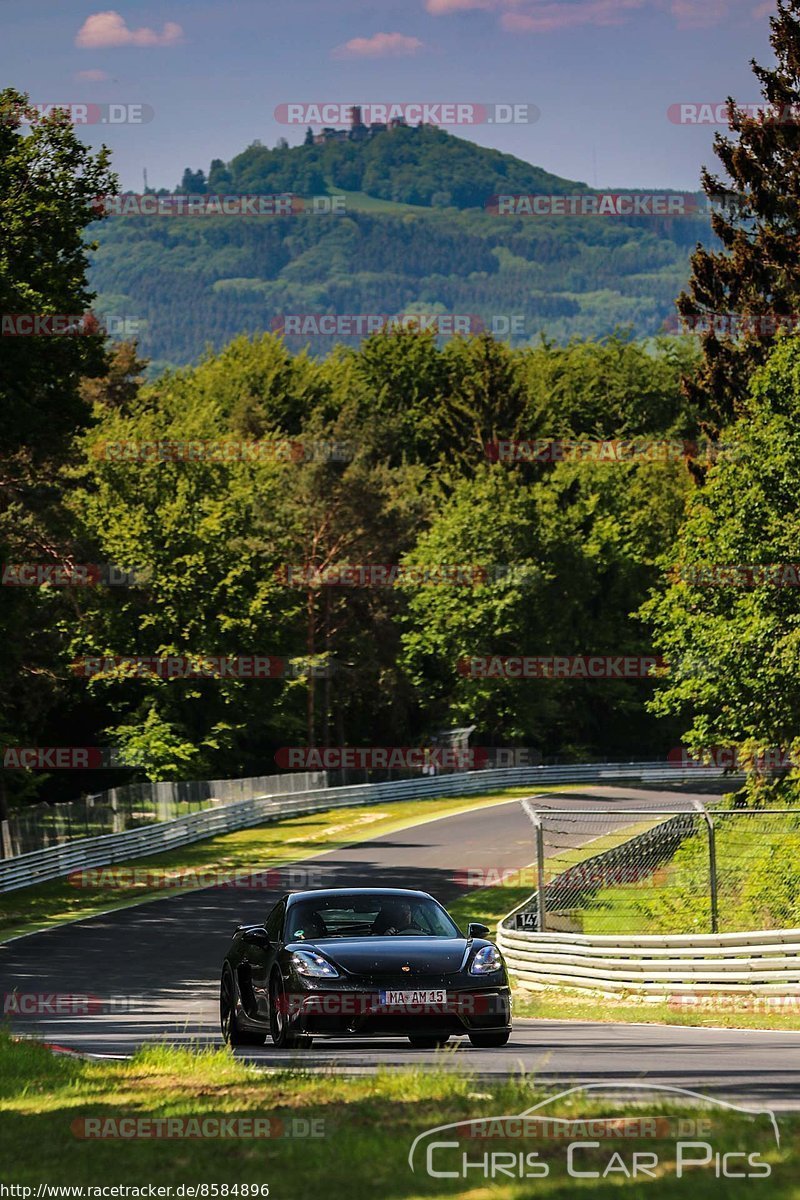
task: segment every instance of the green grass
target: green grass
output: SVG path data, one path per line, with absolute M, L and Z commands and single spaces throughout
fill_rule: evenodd
M 435 818 L 510 800 L 530 794 L 530 789 L 519 788 L 488 796 L 421 799 L 376 806 L 339 809 L 291 818 L 197 842 L 173 851 L 116 864 L 116 868 L 131 866 L 142 872 L 149 870 L 261 870 L 305 859 L 325 851 L 340 848 Z M 65 878 L 0 895 L 0 940 L 106 911 L 177 893 L 174 888 L 159 888 L 143 882 L 125 890 L 102 887 L 77 887 Z
M 520 872 L 509 873 L 499 886 L 475 889 L 448 907 L 458 924 L 466 925 L 469 921 L 483 921 L 492 928 L 506 915 L 529 899 L 536 886 L 535 865 L 531 864 Z M 555 875 L 577 864 L 615 847 L 629 839 L 651 828 L 664 818 L 660 817 L 620 829 L 592 840 L 582 846 L 560 851 L 557 855 L 545 857 L 545 876 L 549 881 Z
M 376 214 L 380 213 L 396 215 L 412 214 L 429 216 L 436 215 L 437 210 L 433 210 L 429 207 L 402 202 L 386 200 L 357 191 L 349 191 L 332 185 L 331 190 L 335 196 L 345 196 L 345 213 L 353 211 L 361 211 Z
M 794 1030 L 800 1028 L 800 1003 L 793 1008 L 767 1007 L 763 997 L 752 996 L 701 997 L 695 1002 L 682 1002 L 680 998 L 656 1001 L 633 996 L 610 997 L 587 991 L 583 992 L 553 988 L 531 991 L 522 988 L 515 991 L 514 1016 L 562 1021 L 566 1020 L 611 1023 L 644 1023 L 668 1025 L 747 1029 Z
M 616 1152 L 629 1164 L 634 1149 L 658 1155 L 657 1180 L 629 1180 L 617 1173 L 595 1180 L 578 1180 L 567 1175 L 565 1139 L 532 1136 L 521 1140 L 461 1141 L 472 1162 L 490 1151 L 537 1152 L 549 1168 L 548 1178 L 521 1180 L 500 1175 L 491 1183 L 473 1169 L 464 1180 L 429 1178 L 421 1155 L 415 1174 L 408 1167 L 408 1153 L 416 1135 L 441 1124 L 522 1113 L 547 1094 L 526 1077 L 485 1083 L 445 1069 L 432 1053 L 428 1068 L 383 1072 L 371 1077 L 344 1077 L 325 1072 L 281 1071 L 261 1073 L 223 1051 L 195 1053 L 165 1048 L 147 1050 L 122 1063 L 53 1056 L 38 1044 L 0 1035 L 0 1180 L 18 1185 L 269 1184 L 272 1200 L 343 1200 L 361 1196 L 383 1200 L 415 1200 L 429 1196 L 458 1196 L 468 1200 L 523 1200 L 535 1194 L 548 1200 L 570 1200 L 589 1191 L 595 1200 L 658 1194 L 659 1198 L 698 1197 L 750 1198 L 758 1182 L 770 1200 L 797 1196 L 795 1150 L 800 1119 L 796 1114 L 780 1118 L 781 1148 L 777 1149 L 769 1120 L 693 1105 L 687 1100 L 666 1104 L 656 1095 L 639 1106 L 584 1096 L 567 1097 L 548 1106 L 546 1114 L 570 1119 L 662 1116 L 656 1137 L 602 1137 L 598 1148 L 580 1151 L 580 1168 L 602 1172 Z M 214 1117 L 270 1118 L 291 1129 L 307 1121 L 322 1137 L 218 1139 L 109 1138 L 85 1140 L 76 1135 L 86 1118 L 193 1118 L 199 1121 Z M 697 1168 L 681 1180 L 675 1176 L 676 1120 L 709 1121 L 702 1136 L 717 1151 L 746 1149 L 771 1166 L 767 1180 L 716 1179 L 712 1169 Z M 574 1140 L 584 1140 L 588 1133 L 577 1129 Z

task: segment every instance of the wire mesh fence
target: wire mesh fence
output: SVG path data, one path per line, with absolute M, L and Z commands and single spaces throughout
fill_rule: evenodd
M 12 811 L 3 832 L 4 857 L 11 857 L 84 838 L 116 833 L 174 819 L 215 806 L 265 795 L 284 795 L 328 786 L 326 772 L 320 771 L 220 780 L 198 780 L 152 783 L 144 782 L 120 787 L 65 803 L 36 805 Z
M 649 807 L 568 808 L 548 809 L 526 800 L 525 805 L 533 825 L 536 861 L 531 874 L 536 891 L 514 916 L 517 929 L 599 935 L 722 933 L 750 929 L 766 930 L 800 928 L 800 809 L 707 808 L 688 802 L 672 809 Z

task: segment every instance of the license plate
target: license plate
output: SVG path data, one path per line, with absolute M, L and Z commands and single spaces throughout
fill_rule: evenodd
M 428 990 L 385 990 L 380 992 L 380 1001 L 382 1005 L 394 1006 L 399 1005 L 403 1006 L 434 1005 L 441 1005 L 447 1003 L 447 993 L 445 988 Z

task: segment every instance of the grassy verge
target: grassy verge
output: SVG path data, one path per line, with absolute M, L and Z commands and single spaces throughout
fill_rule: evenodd
M 642 1023 L 739 1029 L 800 1030 L 800 1008 L 796 1005 L 767 1007 L 763 997 L 702 997 L 697 1000 L 650 1001 L 635 997 L 610 998 L 602 995 L 547 988 L 538 993 L 519 989 L 515 993 L 514 1016 L 563 1021 L 567 1020 L 612 1023 Z
M 795 1151 L 800 1116 L 780 1117 L 781 1149 L 767 1120 L 681 1102 L 665 1105 L 656 1094 L 637 1107 L 616 1100 L 571 1096 L 548 1105 L 545 1116 L 581 1120 L 589 1118 L 651 1118 L 651 1125 L 631 1136 L 609 1128 L 607 1136 L 576 1127 L 570 1136 L 543 1136 L 542 1126 L 529 1127 L 524 1138 L 463 1139 L 456 1151 L 438 1151 L 433 1166 L 462 1169 L 461 1150 L 472 1163 L 496 1153 L 538 1153 L 538 1167 L 547 1177 L 520 1179 L 499 1172 L 492 1180 L 473 1167 L 461 1178 L 432 1178 L 426 1173 L 424 1148 L 417 1151 L 413 1174 L 407 1160 L 412 1142 L 421 1132 L 446 1123 L 520 1114 L 546 1095 L 526 1078 L 478 1084 L 464 1075 L 439 1068 L 433 1055 L 428 1069 L 383 1072 L 363 1079 L 316 1072 L 261 1073 L 224 1052 L 194 1053 L 163 1048 L 145 1051 L 129 1062 L 95 1062 L 54 1056 L 34 1042 L 16 1042 L 0 1034 L 0 1179 L 16 1185 L 91 1185 L 269 1184 L 271 1200 L 316 1200 L 322 1190 L 327 1200 L 360 1196 L 386 1200 L 414 1200 L 427 1196 L 456 1196 L 478 1200 L 520 1200 L 532 1196 L 568 1200 L 590 1191 L 594 1200 L 610 1200 L 624 1192 L 637 1200 L 651 1183 L 660 1198 L 684 1197 L 688 1186 L 697 1197 L 750 1197 L 757 1183 L 772 1200 L 797 1196 Z M 256 1117 L 292 1131 L 312 1130 L 319 1136 L 280 1136 L 273 1124 L 271 1138 L 195 1136 L 190 1140 L 151 1136 L 108 1136 L 109 1121 L 188 1118 L 197 1121 Z M 678 1132 L 677 1120 L 708 1122 L 701 1135 L 718 1152 L 745 1150 L 770 1168 L 768 1179 L 715 1178 L 715 1161 L 676 1178 L 677 1142 L 693 1140 L 686 1123 Z M 600 1173 L 592 1180 L 569 1177 L 566 1143 L 590 1137 L 596 1145 L 578 1151 L 576 1168 Z M 656 1156 L 655 1178 L 629 1177 L 634 1150 Z M 97 1120 L 106 1137 L 85 1139 L 86 1121 Z
M 529 789 L 520 788 L 489 796 L 422 799 L 379 806 L 347 808 L 291 818 L 197 842 L 166 853 L 130 860 L 115 867 L 135 867 L 139 876 L 148 871 L 234 871 L 261 870 L 302 860 L 329 850 L 341 848 L 444 815 L 450 815 L 531 794 Z M 0 940 L 79 918 L 176 893 L 175 887 L 160 887 L 143 880 L 123 889 L 95 886 L 76 886 L 65 878 L 0 895 Z

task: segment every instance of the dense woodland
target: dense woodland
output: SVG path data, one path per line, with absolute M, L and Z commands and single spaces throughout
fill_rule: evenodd
M 164 329 L 157 358 L 193 363 L 147 370 L 147 343 L 111 345 L 98 330 L 77 338 L 5 338 L 0 362 L 2 563 L 110 564 L 131 574 L 126 586 L 0 588 L 0 738 L 5 746 L 113 745 L 126 767 L 114 773 L 3 772 L 6 801 L 62 797 L 132 778 L 166 779 L 268 773 L 284 745 L 416 745 L 450 726 L 474 725 L 476 745 L 532 748 L 547 760 L 665 756 L 682 739 L 699 754 L 723 744 L 757 757 L 759 748 L 796 746 L 800 708 L 800 590 L 784 585 L 705 586 L 691 571 L 722 564 L 797 564 L 800 479 L 800 341 L 786 331 L 638 339 L 629 333 L 511 345 L 485 334 L 444 339 L 411 328 L 308 354 L 268 331 L 265 314 L 304 304 L 347 311 L 440 303 L 453 310 L 514 312 L 539 302 L 558 321 L 562 302 L 612 309 L 621 275 L 638 320 L 658 325 L 670 278 L 674 297 L 692 230 L 684 218 L 670 230 L 613 220 L 506 223 L 474 211 L 292 218 L 293 223 L 115 217 L 97 224 L 94 198 L 116 189 L 107 156 L 81 146 L 66 118 L 55 113 L 27 129 L 0 123 L 0 183 L 12 202 L 0 208 L 0 312 L 81 312 L 94 305 L 86 274 L 122 305 L 149 300 Z M 745 216 L 714 215 L 714 243 L 694 251 L 683 314 L 793 312 L 800 297 L 793 275 L 800 202 L 780 193 L 774 162 L 800 164 L 800 128 L 740 117 L 737 155 L 717 139 L 731 189 L 747 197 Z M 470 678 L 458 669 L 462 658 L 478 655 L 659 655 L 665 660 L 652 678 L 634 681 Z M 279 655 L 292 669 L 271 680 L 134 678 L 123 666 L 82 678 L 73 664 L 88 657 L 248 655 Z M 288 566 L 311 572 L 350 564 L 475 565 L 482 570 L 470 586 L 335 587 L 285 579 Z M 612 441 L 673 447 L 670 453 L 501 462 L 485 450 L 498 439 Z M 133 459 L 107 448 L 155 443 L 345 445 L 348 453 Z M 297 153 L 255 147 L 212 177 L 212 187 L 297 187 L 272 165 Z M 800 41 L 797 16 L 783 9 L 772 25 L 781 67 L 763 85 L 800 103 L 792 67 Z M 369 146 L 303 147 L 304 162 L 323 172 L 326 188 Z M 432 161 L 474 152 L 444 135 L 399 130 L 399 137 L 430 147 Z M 344 181 L 365 191 L 368 166 L 391 174 L 375 138 L 363 174 Z M 253 305 L 249 328 L 231 297 Z M 389 199 L 406 203 L 398 174 Z M 198 327 L 212 347 L 197 358 Z

